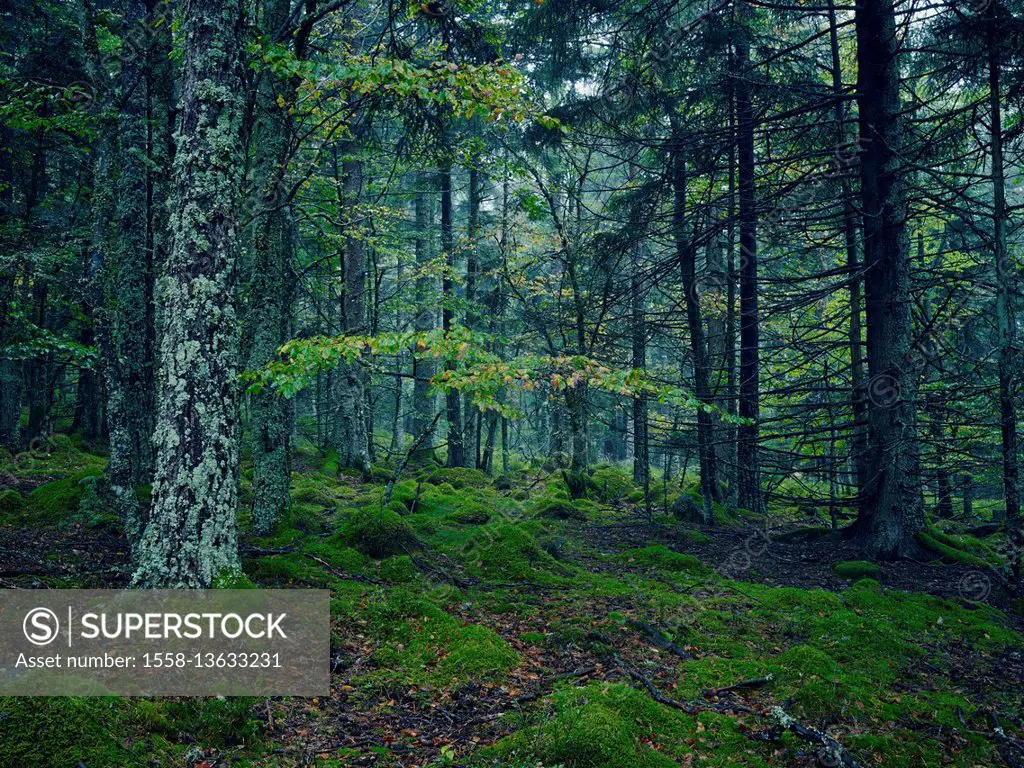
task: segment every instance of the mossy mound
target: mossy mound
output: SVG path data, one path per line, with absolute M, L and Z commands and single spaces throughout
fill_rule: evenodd
M 833 564 L 833 571 L 839 578 L 854 580 L 865 578 L 877 579 L 881 574 L 881 570 L 878 565 L 867 561 L 841 561 Z
M 370 630 L 385 641 L 373 654 L 373 661 L 379 668 L 370 678 L 416 685 L 455 687 L 470 681 L 499 680 L 522 661 L 519 654 L 496 633 L 486 627 L 464 623 L 427 600 L 405 589 L 396 587 L 387 593 L 386 598 L 369 607 L 368 622 Z
M 352 513 L 342 530 L 342 537 L 351 547 L 368 556 L 378 559 L 404 553 L 421 548 L 421 543 L 410 525 L 398 514 L 390 508 L 382 509 L 360 509 Z
M 532 505 L 532 512 L 537 517 L 564 520 L 575 520 L 579 521 L 586 520 L 589 513 L 593 512 L 595 508 L 592 503 L 584 499 L 572 500 L 564 496 L 543 496 Z
M 491 521 L 492 515 L 491 511 L 483 504 L 468 502 L 447 517 L 448 520 L 458 525 L 484 525 Z
M 768 748 L 754 746 L 741 731 L 734 718 L 707 713 L 694 718 L 660 705 L 644 693 L 625 684 L 595 684 L 579 689 L 565 689 L 548 698 L 548 706 L 527 720 L 527 726 L 482 751 L 482 757 L 493 765 L 536 765 L 581 768 L 669 768 L 682 764 L 697 764 L 721 768 L 728 766 L 767 767 Z
M 17 521 L 20 517 L 20 513 L 24 505 L 24 500 L 20 493 L 12 489 L 0 490 L 0 524 L 6 524 Z
M 649 547 L 627 550 L 620 555 L 621 559 L 640 565 L 676 573 L 686 573 L 696 575 L 708 575 L 712 570 L 703 564 L 697 557 L 675 552 L 663 545 L 654 545 Z
M 409 556 L 401 555 L 384 559 L 380 564 L 379 571 L 380 578 L 390 583 L 403 584 L 414 582 L 418 577 L 420 572 Z
M 486 474 L 479 470 L 461 467 L 453 467 L 449 468 L 438 468 L 426 474 L 425 482 L 438 486 L 449 484 L 453 489 L 474 488 L 482 488 L 491 486 L 491 480 Z
M 598 500 L 608 503 L 614 503 L 627 500 L 638 492 L 631 479 L 621 470 L 613 467 L 596 469 L 591 475 L 589 484 L 593 494 Z M 643 497 L 642 491 L 638 491 L 640 501 Z
M 482 578 L 500 578 L 512 580 L 526 580 L 544 578 L 546 574 L 567 575 L 571 572 L 566 566 L 560 563 L 540 546 L 536 539 L 524 526 L 508 524 L 488 526 L 474 536 L 464 548 L 463 555 L 467 569 L 472 575 Z
M 15 524 L 49 526 L 68 521 L 77 515 L 81 502 L 91 490 L 91 482 L 102 476 L 101 470 L 88 469 L 65 478 L 40 485 L 26 496 L 19 513 L 8 521 Z

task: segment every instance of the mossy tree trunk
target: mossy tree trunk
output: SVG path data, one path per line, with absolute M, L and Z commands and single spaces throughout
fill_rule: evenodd
M 247 363 L 249 369 L 258 369 L 274 358 L 278 347 L 288 339 L 290 324 L 294 224 L 286 182 L 290 150 L 291 124 L 288 108 L 294 103 L 294 90 L 287 81 L 266 70 L 261 75 L 257 96 L 257 117 L 252 136 L 252 144 L 255 153 L 251 189 L 254 220 L 252 226 L 245 331 L 247 335 Z M 253 468 L 253 526 L 260 533 L 270 532 L 289 508 L 291 456 L 291 401 L 268 391 L 251 396 L 249 401 L 250 443 Z M 265 34 L 272 35 L 284 24 L 289 12 L 288 0 L 269 0 L 265 5 L 262 23 Z
M 340 186 L 339 202 L 347 230 L 341 259 L 342 289 L 340 300 L 340 326 L 343 334 L 365 333 L 366 295 L 366 274 L 364 241 L 357 231 L 360 225 L 357 207 L 363 184 L 363 165 L 361 160 L 350 158 L 340 163 L 335 155 L 335 177 Z M 370 468 L 367 421 L 366 374 L 359 361 L 342 362 L 334 374 L 333 406 L 331 444 L 338 455 L 340 466 L 355 469 L 368 476 Z
M 150 482 L 152 476 L 155 387 L 153 372 L 153 292 L 149 206 L 153 201 L 149 190 L 150 146 L 146 89 L 139 86 L 151 48 L 146 43 L 150 22 L 147 5 L 140 0 L 129 4 L 121 33 L 130 43 L 123 46 L 120 71 L 116 81 L 109 81 L 100 57 L 91 4 L 84 3 L 83 38 L 90 62 L 90 72 L 96 94 L 97 133 L 92 179 L 93 232 L 87 273 L 92 281 L 101 369 L 106 391 L 106 417 L 110 454 L 107 471 L 112 506 L 122 519 L 128 539 L 136 544 L 142 527 L 135 487 Z
M 236 521 L 238 449 L 237 347 L 235 309 L 235 199 L 239 181 L 241 93 L 239 43 L 242 9 L 237 0 L 186 0 L 180 17 L 183 58 L 180 119 L 176 140 L 169 226 L 171 239 L 167 262 L 159 283 L 160 315 L 159 397 L 156 436 L 157 456 L 153 511 L 138 548 L 134 585 L 142 587 L 209 587 L 219 575 L 239 570 Z
M 427 181 L 424 173 L 419 173 L 416 177 L 413 203 L 414 207 L 415 231 L 414 243 L 416 267 L 418 274 L 416 280 L 416 313 L 413 325 L 417 332 L 432 331 L 436 326 L 436 317 L 434 309 L 436 305 L 435 281 L 428 272 L 431 259 L 429 237 L 432 221 L 432 212 L 427 193 Z M 430 382 L 435 374 L 435 367 L 432 360 L 414 355 L 413 364 L 413 374 L 414 378 L 412 432 L 413 441 L 420 441 L 416 459 L 422 460 L 434 457 L 434 435 L 430 434 L 423 437 L 434 421 L 435 405 Z

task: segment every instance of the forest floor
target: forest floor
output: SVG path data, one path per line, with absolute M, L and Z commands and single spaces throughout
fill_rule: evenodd
M 1020 607 L 1001 589 L 998 547 L 949 525 L 928 534 L 944 557 L 871 566 L 850 542 L 801 521 L 773 526 L 719 509 L 720 525 L 698 527 L 664 514 L 671 497 L 648 513 L 624 473 L 609 466 L 594 472 L 587 499 L 570 500 L 558 475 L 520 468 L 501 487 L 474 470 L 412 468 L 383 504 L 385 465 L 375 468 L 376 482 L 359 482 L 309 454 L 294 477 L 292 513 L 273 537 L 255 538 L 241 512 L 243 567 L 251 582 L 266 587 L 323 587 L 332 589 L 332 683 L 330 696 L 317 699 L 0 699 L 0 765 L 51 766 L 473 766 L 624 768 L 636 766 L 1024 766 L 1024 640 Z M 0 467 L 0 548 L 0 587 L 124 587 L 129 576 L 128 548 L 96 491 L 103 460 L 63 439 L 49 452 Z M 242 508 L 252 488 L 243 472 Z

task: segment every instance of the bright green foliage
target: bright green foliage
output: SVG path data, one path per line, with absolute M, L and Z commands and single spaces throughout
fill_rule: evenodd
M 865 561 L 842 561 L 833 564 L 833 570 L 835 574 L 841 578 L 855 580 L 863 578 L 871 578 L 875 579 L 879 577 L 881 573 L 880 569 L 876 564 Z

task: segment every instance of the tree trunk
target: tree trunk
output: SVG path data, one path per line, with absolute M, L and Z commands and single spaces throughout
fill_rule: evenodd
M 686 232 L 686 162 L 679 147 L 675 146 L 672 153 L 673 213 L 673 231 L 677 257 L 681 271 L 691 350 L 695 396 L 703 404 L 711 405 L 713 401 L 710 384 L 708 356 L 696 278 L 695 252 Z M 711 523 L 713 519 L 712 502 L 718 500 L 720 496 L 713 440 L 713 418 L 703 407 L 697 410 L 697 429 L 704 522 Z
M 416 298 L 417 312 L 414 322 L 414 329 L 418 332 L 428 332 L 436 329 L 435 309 L 436 303 L 435 280 L 427 273 L 431 259 L 429 244 L 429 233 L 432 223 L 432 211 L 426 194 L 427 184 L 425 173 L 417 176 L 414 197 L 414 210 L 416 234 L 414 243 L 416 263 L 418 274 L 416 281 Z M 418 441 L 421 447 L 417 451 L 417 460 L 431 459 L 434 455 L 434 434 L 421 438 L 430 428 L 434 420 L 435 399 L 431 392 L 431 380 L 435 374 L 435 366 L 432 360 L 414 354 L 413 363 L 414 382 L 412 432 L 414 441 Z
M 478 249 L 480 206 L 480 173 L 476 167 L 470 167 L 469 172 L 469 185 L 468 196 L 466 286 L 465 290 L 466 312 L 465 325 L 469 330 L 479 330 L 479 314 L 476 308 L 476 296 L 479 277 L 479 256 Z M 479 467 L 480 453 L 479 412 L 473 404 L 471 396 L 465 395 L 462 400 L 465 419 L 464 441 L 468 464 Z
M 869 555 L 884 559 L 911 555 L 918 549 L 914 536 L 924 528 L 915 409 L 915 373 L 911 368 L 912 327 L 908 243 L 906 230 L 907 204 L 901 160 L 902 133 L 900 113 L 898 51 L 893 0 L 859 0 L 857 4 L 858 77 L 857 94 L 859 107 L 867 337 L 870 381 L 868 475 L 855 532 Z
M 764 503 L 760 483 L 759 432 L 759 330 L 758 268 L 756 192 L 755 185 L 754 116 L 748 82 L 750 75 L 749 45 L 745 30 L 740 29 L 736 42 L 737 74 L 736 90 L 740 273 L 740 341 L 739 416 L 746 421 L 738 426 L 738 505 L 756 514 L 764 513 Z
M 445 261 L 445 270 L 442 280 L 443 303 L 442 310 L 442 326 L 446 335 L 452 331 L 455 317 L 454 313 L 455 291 L 453 278 L 455 267 L 455 253 L 453 228 L 452 179 L 452 168 L 450 159 L 445 159 L 442 163 L 439 172 L 441 208 L 441 246 Z M 459 393 L 451 388 L 445 394 L 447 427 L 448 467 L 466 467 L 466 452 L 464 439 L 463 418 Z M 445 370 L 454 369 L 454 362 L 446 361 Z
M 370 466 L 367 425 L 367 413 L 365 372 L 358 360 L 341 362 L 334 376 L 332 446 L 338 454 L 340 466 L 359 470 L 365 476 L 369 476 Z M 365 295 L 366 273 L 364 243 L 361 238 L 346 235 L 342 258 L 343 288 L 341 298 L 340 326 L 343 334 L 365 333 Z M 342 188 L 339 202 L 344 212 L 344 222 L 351 232 L 358 216 L 356 209 L 363 183 L 363 166 L 360 160 L 344 160 Z
M 837 169 L 842 175 L 841 187 L 843 199 L 843 233 L 847 264 L 850 313 L 848 340 L 850 355 L 851 404 L 853 421 L 849 443 L 856 477 L 857 499 L 861 498 L 867 481 L 867 439 L 868 409 L 864 363 L 862 321 L 862 283 L 857 239 L 858 217 L 846 167 Z M 833 0 L 829 0 L 830 39 L 832 64 L 832 85 L 835 102 L 834 113 L 838 146 L 842 147 L 847 144 L 846 116 L 837 19 Z M 844 156 L 842 152 L 837 152 L 837 159 Z
M 640 273 L 640 257 L 643 245 L 638 243 L 633 249 L 633 261 L 631 273 L 631 312 L 632 366 L 636 369 L 644 369 L 646 365 L 646 338 L 647 332 L 645 318 L 644 294 Z M 633 477 L 635 484 L 644 490 L 646 500 L 649 492 L 649 476 L 648 405 L 646 393 L 641 393 L 633 399 L 633 432 L 634 436 Z
M 290 288 L 293 251 L 294 223 L 285 185 L 289 158 L 291 125 L 287 106 L 294 102 L 294 91 L 286 80 L 267 71 L 262 73 L 257 100 L 257 118 L 252 139 L 255 156 L 253 161 L 252 198 L 258 213 L 252 225 L 248 304 L 244 330 L 248 343 L 247 367 L 251 370 L 257 370 L 275 358 L 277 350 L 288 338 L 290 327 Z M 291 454 L 290 434 L 292 402 L 272 391 L 265 391 L 251 396 L 249 401 L 250 441 L 253 471 L 253 527 L 261 534 L 269 533 L 289 510 Z M 289 11 L 288 0 L 268 0 L 264 6 L 263 30 L 271 35 L 284 23 Z
M 998 368 L 1003 482 L 1007 536 L 1013 553 L 1011 564 L 1015 583 L 1020 590 L 1021 536 L 1019 471 L 1017 439 L 1017 416 L 1015 399 L 1016 327 L 1014 300 L 1015 294 L 1014 278 L 1016 267 L 1007 250 L 1007 214 L 1003 149 L 1001 98 L 1001 67 L 999 57 L 997 4 L 992 4 L 986 9 L 988 40 L 988 64 L 992 179 L 993 185 L 993 251 L 997 284 L 996 307 L 999 341 L 999 359 Z
M 156 436 L 157 456 L 153 510 L 139 546 L 133 585 L 143 587 L 209 587 L 220 576 L 239 572 L 236 519 L 239 453 L 238 436 L 237 349 L 235 307 L 235 252 L 234 197 L 238 188 L 241 100 L 239 41 L 242 11 L 236 0 L 186 0 L 181 17 L 183 64 L 179 142 L 176 150 L 170 220 L 171 246 L 158 294 L 161 300 L 160 385 Z

